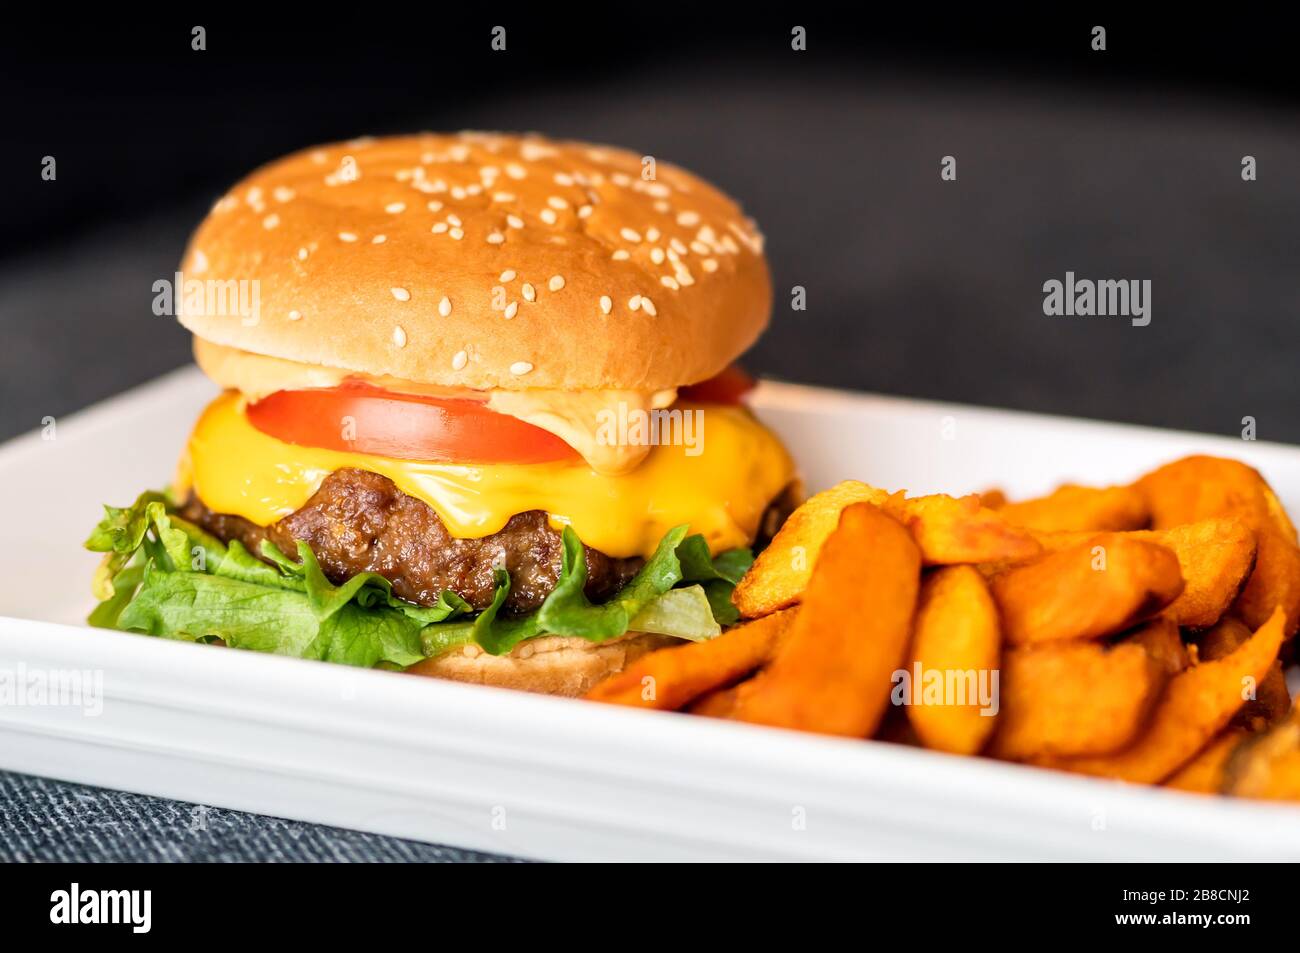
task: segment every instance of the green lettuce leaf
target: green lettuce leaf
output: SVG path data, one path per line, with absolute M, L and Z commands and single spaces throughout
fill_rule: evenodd
M 564 530 L 561 571 L 556 586 L 536 611 L 518 619 L 500 616 L 511 588 L 508 572 L 496 570 L 493 602 L 476 616 L 468 602 L 450 590 L 443 591 L 434 606 L 417 606 L 394 595 L 390 581 L 375 572 L 359 573 L 337 586 L 328 579 L 308 544 L 298 541 L 296 561 L 265 540 L 257 557 L 236 540 L 227 545 L 178 516 L 163 493 L 144 493 L 128 508 L 109 507 L 85 545 L 106 555 L 94 582 L 102 602 L 90 615 L 90 624 L 191 641 L 219 639 L 232 647 L 369 667 L 401 668 L 473 642 L 492 655 L 505 654 L 526 639 L 549 634 L 606 641 L 636 630 L 698 640 L 715 637 L 734 615 L 729 593 L 752 559 L 747 550 L 734 550 L 711 557 L 703 536 L 686 536 L 685 525 L 670 530 L 639 572 L 608 601 L 594 605 L 585 596 L 587 573 L 584 547 L 572 528 Z

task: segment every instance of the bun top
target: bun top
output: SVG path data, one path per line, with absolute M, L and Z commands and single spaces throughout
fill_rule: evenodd
M 702 180 L 666 163 L 610 147 L 503 134 L 463 133 L 368 139 L 308 149 L 257 170 L 218 201 L 192 238 L 183 263 L 183 279 L 225 284 L 225 295 L 208 290 L 205 307 L 186 303 L 179 320 L 200 338 L 253 353 L 442 386 L 513 389 L 664 389 L 712 377 L 753 343 L 768 321 L 772 292 L 760 234 L 732 200 Z M 242 309 L 232 281 L 247 281 Z

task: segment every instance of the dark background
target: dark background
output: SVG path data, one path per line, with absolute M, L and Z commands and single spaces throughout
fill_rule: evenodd
M 1293 414 L 1300 313 L 1300 108 L 1290 28 L 1258 11 L 1144 20 L 1107 14 L 962 18 L 919 4 L 917 19 L 798 7 L 780 15 L 749 6 L 716 18 L 685 9 L 633 3 L 517 15 L 498 3 L 473 18 L 429 4 L 422 16 L 387 7 L 303 7 L 283 23 L 268 17 L 155 16 L 139 23 L 71 11 L 39 24 L 5 13 L 0 52 L 0 440 L 149 379 L 188 360 L 188 334 L 150 313 L 151 283 L 174 272 L 188 234 L 218 196 L 252 167 L 309 144 L 366 134 L 468 128 L 528 130 L 624 145 L 700 172 L 740 199 L 766 232 L 778 304 L 771 331 L 746 360 L 754 371 L 787 379 L 882 392 L 1236 434 L 1245 415 L 1257 417 L 1260 438 L 1300 443 L 1300 416 Z M 212 833 L 177 833 L 193 806 L 0 774 L 0 857 L 15 859 L 466 859 L 463 852 L 217 811 Z M 1153 323 L 1140 329 L 1119 318 L 1045 318 L 1041 284 L 1070 270 L 1083 277 L 1152 280 Z M 492 25 L 507 26 L 507 53 L 489 50 Z M 1240 180 L 1242 155 L 1258 157 L 1259 181 Z M 790 27 L 808 27 L 808 51 L 790 50 Z M 808 311 L 788 309 L 791 286 L 807 288 Z M 1108 50 L 1090 51 L 1090 28 L 1107 26 Z M 939 180 L 942 156 L 957 157 L 957 182 Z M 190 50 L 190 27 L 207 27 L 207 51 Z M 57 181 L 40 180 L 44 155 L 57 158 Z
M 24 431 L 187 361 L 187 335 L 149 312 L 152 282 L 173 272 L 188 234 L 216 197 L 250 169 L 285 152 L 321 141 L 419 129 L 524 129 L 626 145 L 698 171 L 738 197 L 766 231 L 778 301 L 772 330 L 746 361 L 765 375 L 844 387 L 1232 434 L 1255 415 L 1260 438 L 1300 442 L 1300 417 L 1291 414 L 1300 291 L 1294 272 L 1300 235 L 1300 106 L 1288 29 L 1263 17 L 1142 20 L 1093 12 L 1083 16 L 957 17 L 927 7 L 923 18 L 833 16 L 805 5 L 781 15 L 745 10 L 722 18 L 638 4 L 526 16 L 496 6 L 479 16 L 323 9 L 288 20 L 193 17 L 10 24 L 4 35 L 0 247 L 0 438 Z M 1070 270 L 1082 277 L 1151 279 L 1153 324 L 1135 329 L 1123 318 L 1045 318 L 1041 284 Z M 808 51 L 790 50 L 791 24 L 808 27 Z M 1092 24 L 1108 26 L 1108 50 L 1090 51 Z M 508 52 L 489 50 L 490 28 L 507 26 Z M 941 156 L 957 157 L 957 182 L 939 180 Z M 807 288 L 808 311 L 789 310 L 791 286 Z M 207 26 L 207 51 L 190 50 L 192 24 Z M 1259 181 L 1241 181 L 1240 160 L 1257 156 Z M 56 156 L 58 181 L 40 180 L 41 156 Z

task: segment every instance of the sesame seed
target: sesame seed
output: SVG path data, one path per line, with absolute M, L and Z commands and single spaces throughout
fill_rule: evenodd
M 301 261 L 305 261 L 309 257 L 309 253 L 307 247 L 300 247 L 297 252 L 297 258 Z
M 446 317 L 450 315 L 452 311 L 452 305 L 448 297 L 444 296 L 440 300 L 438 308 L 439 314 L 444 317 Z
M 657 265 L 662 264 L 665 258 L 665 254 L 662 248 L 656 246 L 651 251 L 650 256 L 653 263 Z
M 273 213 L 268 215 L 264 218 L 262 223 L 264 228 L 268 230 L 274 229 L 280 222 L 280 217 L 276 214 Z
M 516 276 L 516 272 L 512 269 L 507 269 L 501 273 L 499 280 L 504 283 L 507 283 L 513 280 Z
M 583 205 L 577 209 L 577 216 L 581 219 L 586 219 L 593 213 L 593 206 L 589 205 Z
M 526 172 L 523 166 L 517 163 L 512 163 L 506 166 L 506 174 L 511 178 L 518 180 L 525 178 Z
M 465 194 L 472 196 L 476 196 L 482 193 L 483 189 L 482 185 L 477 183 L 472 183 L 464 188 Z
M 494 201 L 501 203 L 507 203 L 515 201 L 516 197 L 513 193 L 499 191 L 494 193 L 492 197 Z
M 501 232 L 494 231 L 487 236 L 486 241 L 490 244 L 501 244 L 505 241 L 505 237 Z
M 201 274 L 207 271 L 208 267 L 208 260 L 206 255 L 201 249 L 196 249 L 193 256 L 192 261 L 193 270 L 197 273 Z
M 643 309 L 652 316 L 656 316 L 657 312 L 653 302 L 647 297 L 641 297 L 641 305 Z
M 518 301 L 513 301 L 508 304 L 504 310 L 504 317 L 507 319 L 513 319 L 516 315 L 518 311 Z
M 399 325 L 394 327 L 392 335 L 394 344 L 398 347 L 401 348 L 405 346 L 407 342 L 406 331 Z
M 574 178 L 566 173 L 558 172 L 554 175 L 554 181 L 558 184 L 564 186 L 572 186 L 574 183 Z
M 522 286 L 522 294 L 525 300 L 531 302 L 536 300 L 536 293 L 534 287 L 531 283 L 524 283 Z
M 427 203 L 427 209 L 431 212 L 439 212 L 443 207 L 442 201 L 432 200 Z
M 702 261 L 702 266 L 706 272 L 711 273 L 715 272 L 718 267 L 718 263 L 715 259 L 707 258 Z
M 642 240 L 640 234 L 634 230 L 628 227 L 624 227 L 620 230 L 620 234 L 623 239 L 629 242 L 638 243 Z
M 464 233 L 461 228 L 456 227 L 449 230 L 448 233 L 453 240 L 462 240 Z
M 358 241 L 356 234 L 349 232 L 338 232 L 338 237 L 341 241 L 350 243 Z
M 395 299 L 402 302 L 409 301 L 411 296 L 409 291 L 407 289 L 400 287 L 393 287 L 389 289 Z
M 386 242 L 386 235 L 379 234 L 372 237 L 372 244 L 382 244 Z
M 678 282 L 674 278 L 665 275 L 660 277 L 661 284 L 673 290 L 679 290 L 680 287 Z
M 690 249 L 699 254 L 706 255 L 710 253 L 711 251 L 710 247 L 702 241 L 696 240 L 690 244 Z
M 534 365 L 525 361 L 518 361 L 511 364 L 510 369 L 511 374 L 517 376 L 525 375 L 533 370 Z
M 656 211 L 662 214 L 666 214 L 671 209 L 669 204 L 666 200 L 659 199 L 654 202 L 653 206 Z
M 290 310 L 287 316 L 289 321 L 296 321 L 301 319 L 302 315 L 298 310 Z
M 684 255 L 688 253 L 688 248 L 679 238 L 673 237 L 670 241 L 670 248 L 678 254 L 680 255 Z
M 461 219 L 453 213 L 445 217 L 448 224 L 454 227 L 461 227 L 463 224 Z
M 659 230 L 654 227 L 650 227 L 646 232 L 645 236 L 647 241 L 653 242 L 658 241 L 660 234 Z
M 642 295 L 634 295 L 629 299 L 628 304 L 629 310 L 636 311 L 640 309 L 642 302 Z
M 448 231 L 448 225 L 444 222 L 440 222 L 433 225 L 430 231 L 435 234 L 440 234 Z
M 452 357 L 452 366 L 454 370 L 460 370 L 464 368 L 468 361 L 468 353 L 464 350 L 460 350 Z
M 676 271 L 676 279 L 684 288 L 694 284 L 695 280 L 691 272 L 684 267 L 679 267 Z
M 507 223 L 511 228 L 520 229 L 524 228 L 524 221 L 518 216 L 512 214 L 507 216 Z
M 545 208 L 540 212 L 539 216 L 547 225 L 555 225 L 558 219 L 555 211 L 549 208 Z
M 450 191 L 451 197 L 456 200 L 461 200 L 465 198 L 467 194 L 465 189 L 459 186 L 453 186 Z
M 700 222 L 700 217 L 697 212 L 689 211 L 684 211 L 679 213 L 676 220 L 678 224 L 684 227 L 692 227 Z
M 273 196 L 278 202 L 283 203 L 290 201 L 295 197 L 295 191 L 289 187 L 283 186 L 277 186 L 273 191 Z
M 551 292 L 557 292 L 565 287 L 565 280 L 562 276 L 557 274 L 551 277 L 548 282 L 548 287 Z
M 612 259 L 621 261 L 630 259 L 630 253 L 625 249 L 618 249 L 612 253 Z
M 398 214 L 405 211 L 406 205 L 402 202 L 392 202 L 385 206 L 385 211 L 391 214 Z
M 560 196 L 550 196 L 547 200 L 548 205 L 552 208 L 558 210 L 565 210 L 568 206 L 568 202 Z
M 599 304 L 602 312 L 607 315 L 611 313 L 612 309 L 612 299 L 607 295 L 602 295 L 599 300 Z

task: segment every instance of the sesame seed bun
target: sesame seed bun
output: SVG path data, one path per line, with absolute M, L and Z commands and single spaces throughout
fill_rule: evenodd
M 180 321 L 202 339 L 255 354 L 441 386 L 510 389 L 665 389 L 712 377 L 752 344 L 767 323 L 771 302 L 770 280 L 759 234 L 733 201 L 701 179 L 659 160 L 643 179 L 643 157 L 624 150 L 527 136 L 464 133 L 361 140 L 306 150 L 261 168 L 220 199 L 192 239 L 181 269 L 186 279 L 257 280 L 260 310 L 255 321 L 232 311 L 184 313 Z
M 495 656 L 484 653 L 475 645 L 454 649 L 408 668 L 407 673 L 424 675 L 540 693 L 575 697 L 584 694 L 605 678 L 622 670 L 647 653 L 680 641 L 662 635 L 630 634 L 622 638 L 602 643 L 593 643 L 581 638 L 546 636 L 525 641 L 508 654 Z

